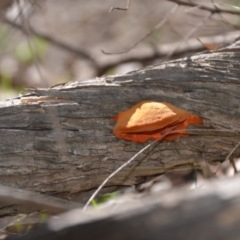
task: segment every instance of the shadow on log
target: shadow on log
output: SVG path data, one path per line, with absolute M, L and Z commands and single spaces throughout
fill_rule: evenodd
M 239 128 L 240 102 L 240 70 L 239 66 L 240 56 L 240 41 L 214 52 L 206 52 L 182 59 L 160 64 L 119 76 L 107 76 L 82 82 L 72 82 L 58 85 L 48 89 L 33 89 L 29 94 L 0 103 L 0 180 L 2 184 L 80 201 L 85 202 L 91 190 L 97 188 L 108 175 L 125 162 L 146 145 L 118 139 L 113 135 L 114 122 L 111 117 L 143 100 L 151 100 L 170 103 L 202 117 L 205 121 L 204 126 L 196 131 L 189 129 L 191 137 L 183 137 L 171 142 L 163 141 L 150 154 L 144 153 L 129 166 L 124 169 L 108 182 L 106 187 L 112 187 L 129 186 L 139 182 L 144 177 L 160 174 L 175 169 L 199 168 L 204 161 L 211 163 L 224 161 L 231 150 L 240 140 Z M 236 149 L 233 156 L 239 155 L 240 150 Z

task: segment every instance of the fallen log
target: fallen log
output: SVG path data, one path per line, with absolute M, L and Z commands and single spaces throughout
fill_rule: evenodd
M 191 136 L 180 138 L 170 142 L 164 141 L 144 153 L 131 164 L 120 172 L 107 183 L 106 187 L 111 188 L 136 184 L 144 177 L 161 174 L 175 169 L 182 170 L 193 168 L 201 168 L 201 162 L 215 163 L 224 161 L 231 150 L 240 140 L 239 123 L 240 83 L 239 75 L 240 42 L 238 41 L 227 47 L 216 51 L 205 52 L 189 57 L 148 67 L 119 76 L 106 76 L 82 82 L 72 82 L 55 86 L 48 89 L 33 89 L 28 93 L 18 98 L 0 102 L 0 180 L 2 184 L 15 187 L 85 202 L 92 190 L 98 187 L 103 180 L 112 172 L 148 144 L 134 143 L 116 138 L 113 133 L 114 122 L 111 117 L 143 100 L 152 100 L 162 102 L 168 102 L 203 118 L 205 122 L 204 126 L 188 130 Z M 240 150 L 236 149 L 231 157 L 237 156 Z
M 129 240 L 134 239 L 145 240 L 149 239 L 154 240 L 162 239 L 167 240 L 183 240 L 188 239 L 203 240 L 235 240 L 239 239 L 240 231 L 239 227 L 240 221 L 239 213 L 240 203 L 240 190 L 239 186 L 240 180 L 239 175 L 238 177 L 209 182 L 209 186 L 204 189 L 197 189 L 193 190 L 185 189 L 179 189 L 150 195 L 141 199 L 134 197 L 130 198 L 124 202 L 120 201 L 113 206 L 103 208 L 98 211 L 94 210 L 83 213 L 81 209 L 69 211 L 61 215 L 57 218 L 52 218 L 46 223 L 23 236 L 9 239 L 28 240 L 42 239 L 49 240 L 76 240 L 80 238 L 86 240 L 109 240 L 113 239 L 124 240 Z
M 1 217 L 15 214 L 20 213 L 24 213 L 29 214 L 33 212 L 39 212 L 43 210 L 49 214 L 59 214 L 71 209 L 83 207 L 80 204 L 62 199 L 37 193 L 19 189 L 4 186 L 0 184 L 0 204 L 1 208 L 0 215 Z

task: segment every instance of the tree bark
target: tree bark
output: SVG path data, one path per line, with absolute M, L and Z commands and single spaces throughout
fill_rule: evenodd
M 31 93 L 23 96 L 0 103 L 0 177 L 1 183 L 6 185 L 64 197 L 84 202 L 89 194 L 84 192 L 97 188 L 104 179 L 117 168 L 124 163 L 147 144 L 142 144 L 130 142 L 116 138 L 112 131 L 115 123 L 111 117 L 143 100 L 151 100 L 170 103 L 200 116 L 205 120 L 204 126 L 197 126 L 198 130 L 189 130 L 190 137 L 183 137 L 170 142 L 163 141 L 150 153 L 143 154 L 109 181 L 106 187 L 127 186 L 137 183 L 144 177 L 163 173 L 175 169 L 199 168 L 204 161 L 211 163 L 218 161 L 222 162 L 240 139 L 239 105 L 240 101 L 240 71 L 239 67 L 240 53 L 240 41 L 225 48 L 210 52 L 205 52 L 186 58 L 160 64 L 119 76 L 107 76 L 82 82 L 72 82 L 55 86 L 49 89 L 32 89 Z M 237 156 L 240 152 L 238 148 L 232 156 Z

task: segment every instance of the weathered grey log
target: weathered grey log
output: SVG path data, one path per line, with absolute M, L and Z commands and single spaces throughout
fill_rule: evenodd
M 100 211 L 82 213 L 81 210 L 74 210 L 61 215 L 57 218 L 51 219 L 44 225 L 19 238 L 13 238 L 11 239 L 28 240 L 42 239 L 47 240 L 76 240 L 80 239 L 87 240 L 110 240 L 114 239 L 119 240 L 130 240 L 134 239 L 143 240 L 156 240 L 160 239 L 169 240 L 183 240 L 187 239 L 202 240 L 238 240 L 240 235 L 240 231 L 239 227 L 240 221 L 239 211 L 240 207 L 240 176 L 230 179 L 225 179 L 221 181 L 213 181 L 207 188 L 191 190 L 183 189 L 173 190 L 169 192 L 160 194 L 155 194 L 144 199 L 131 199 L 122 205 L 115 205 L 114 210 L 105 208 Z
M 25 96 L 0 103 L 0 180 L 2 184 L 69 198 L 85 201 L 85 192 L 95 188 L 113 171 L 125 162 L 145 145 L 118 139 L 113 134 L 112 130 L 115 123 L 110 117 L 130 107 L 140 101 L 145 100 L 165 101 L 203 117 L 206 121 L 203 131 L 197 132 L 189 137 L 183 137 L 171 142 L 164 141 L 156 147 L 151 154 L 143 154 L 130 165 L 124 169 L 108 182 L 107 187 L 130 185 L 136 183 L 143 177 L 163 173 L 172 169 L 183 169 L 201 166 L 202 161 L 212 162 L 224 160 L 230 151 L 240 139 L 239 127 L 240 105 L 240 43 L 237 42 L 228 47 L 214 52 L 206 52 L 194 56 L 149 67 L 120 76 L 108 76 L 83 82 L 73 82 L 53 87 L 49 89 L 36 89 L 32 91 L 32 95 Z M 232 156 L 237 156 L 240 152 L 238 148 Z M 217 130 L 226 130 L 221 132 Z

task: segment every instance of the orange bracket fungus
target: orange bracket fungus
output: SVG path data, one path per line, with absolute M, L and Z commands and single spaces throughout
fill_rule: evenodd
M 142 101 L 131 108 L 118 114 L 116 117 L 112 118 L 117 121 L 114 129 L 114 133 L 118 138 L 122 138 L 130 141 L 143 143 L 151 139 L 156 140 L 164 138 L 164 140 L 168 140 L 170 141 L 183 135 L 187 136 L 186 128 L 191 124 L 200 124 L 204 121 L 198 116 L 194 115 L 189 112 L 174 106 L 168 103 L 164 102 L 163 103 L 151 101 Z M 165 137 L 163 135 L 167 133 L 170 133 Z M 177 130 L 181 130 L 181 132 L 174 132 Z M 173 133 L 171 134 L 171 130 Z

